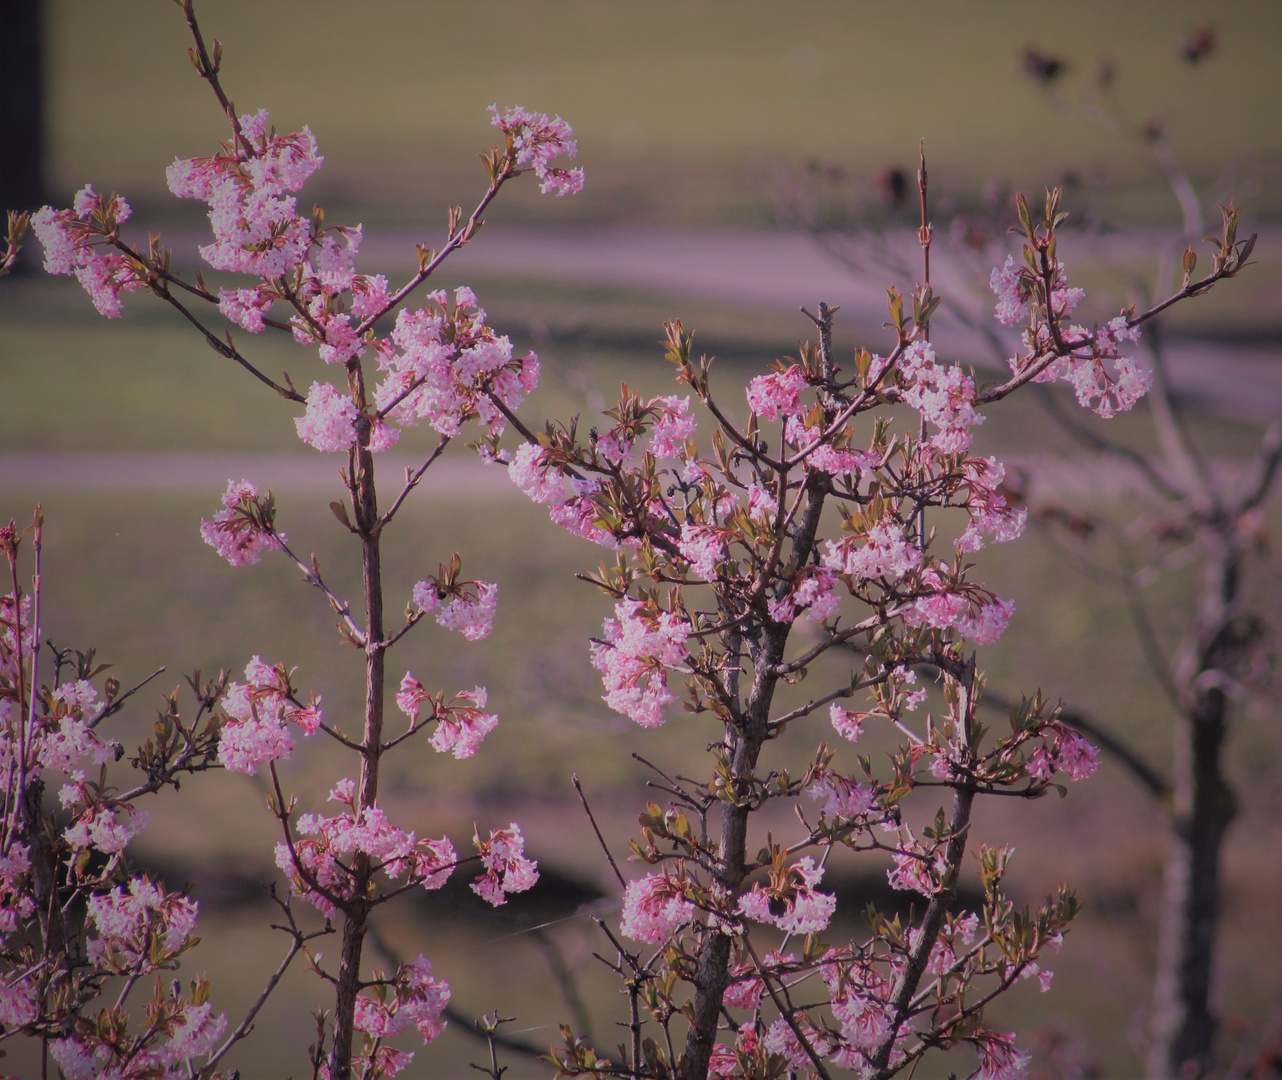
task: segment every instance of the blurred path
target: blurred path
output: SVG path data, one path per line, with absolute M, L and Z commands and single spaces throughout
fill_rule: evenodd
M 271 489 L 281 492 L 326 491 L 341 495 L 340 456 L 107 453 L 48 454 L 0 451 L 0 491 L 62 490 L 119 492 L 181 490 L 215 497 L 226 489 L 229 480 L 249 479 L 264 491 Z M 1144 493 L 1150 488 L 1138 470 L 1123 460 L 1104 457 L 1072 457 L 1018 454 L 1002 458 L 1011 474 L 1022 474 L 1030 481 L 1035 497 L 1114 498 Z M 522 498 L 503 468 L 484 465 L 474 457 L 462 455 L 437 462 L 425 477 L 419 491 L 427 498 L 457 497 Z M 407 467 L 422 463 L 403 456 L 381 456 L 376 461 L 390 493 Z M 1228 462 L 1211 462 L 1212 470 L 1231 486 L 1250 480 L 1240 464 Z
M 783 230 L 662 232 L 650 230 L 610 230 L 564 233 L 507 228 L 487 234 L 451 258 L 451 280 L 458 280 L 458 274 L 557 281 L 563 284 L 610 287 L 768 307 L 795 313 L 803 304 L 813 311 L 819 299 L 843 308 L 843 318 L 862 328 L 877 327 L 887 318 L 885 286 L 851 276 L 805 236 Z M 1229 415 L 1266 422 L 1282 417 L 1282 340 L 1236 345 L 1188 339 L 1168 341 L 1171 380 L 1176 392 Z M 991 354 L 980 336 L 940 321 L 933 338 L 952 359 L 982 367 L 992 366 Z M 361 253 L 371 263 L 410 272 L 415 268 L 411 236 L 374 233 L 366 238 Z M 1157 239 L 1136 233 L 1089 239 L 1079 259 L 1134 258 L 1141 252 L 1156 250 Z M 962 279 L 949 265 L 946 250 L 933 257 L 939 286 L 956 288 Z M 915 237 L 905 232 L 903 249 L 915 253 Z M 902 280 L 897 287 L 911 289 L 912 280 Z

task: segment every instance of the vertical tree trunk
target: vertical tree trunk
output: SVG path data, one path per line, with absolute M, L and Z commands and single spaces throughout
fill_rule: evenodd
M 1177 727 L 1177 737 L 1171 849 L 1168 855 L 1161 916 L 1158 968 L 1155 984 L 1147 1070 L 1148 1080 L 1183 1080 L 1204 1075 L 1210 1067 L 1217 1022 L 1210 1003 L 1215 931 L 1218 916 L 1223 839 L 1236 813 L 1236 798 L 1222 771 L 1223 750 L 1228 735 L 1229 703 L 1217 674 L 1233 669 L 1241 643 L 1234 632 L 1233 620 L 1240 590 L 1238 562 L 1228 537 L 1218 536 L 1218 549 L 1209 555 L 1203 574 L 1199 608 L 1192 631 L 1176 665 L 1176 684 L 1187 701 L 1187 712 Z
M 384 705 L 385 647 L 378 504 L 375 490 L 373 457 L 366 444 L 359 447 L 351 462 L 357 473 L 354 511 L 361 542 L 365 601 L 366 702 L 357 811 L 376 805 Z M 330 1069 L 331 1080 L 350 1080 L 354 1007 L 359 991 L 363 942 L 368 926 L 368 886 L 371 875 L 370 858 L 364 852 L 353 854 L 353 897 L 344 914 L 343 936 L 335 1006 L 334 1031 Z M 367 431 L 362 442 L 369 441 Z

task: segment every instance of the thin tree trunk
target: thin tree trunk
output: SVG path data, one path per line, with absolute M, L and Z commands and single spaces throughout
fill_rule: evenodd
M 1220 894 L 1222 842 L 1236 813 L 1236 796 L 1222 772 L 1224 746 L 1228 735 L 1229 703 L 1222 685 L 1205 677 L 1225 669 L 1232 670 L 1243 642 L 1237 640 L 1233 620 L 1240 590 L 1238 561 L 1227 537 L 1220 537 L 1221 547 L 1209 556 L 1203 575 L 1199 608 L 1193 631 L 1176 664 L 1177 684 L 1188 699 L 1187 715 L 1178 723 L 1171 847 L 1167 860 L 1147 1070 L 1148 1080 L 1183 1080 L 1204 1075 L 1209 1070 L 1217 1024 L 1210 1001 Z
M 355 517 L 362 548 L 363 579 L 366 607 L 365 618 L 366 646 L 366 697 L 361 769 L 358 784 L 358 811 L 374 806 L 377 800 L 384 703 L 385 639 L 378 512 L 372 454 L 363 444 L 355 455 L 356 481 Z M 359 851 L 353 857 L 353 897 L 345 911 L 334 1021 L 334 1032 L 330 1068 L 332 1080 L 350 1080 L 354 1007 L 360 988 L 362 948 L 368 924 L 369 905 L 366 898 L 371 874 L 369 856 Z

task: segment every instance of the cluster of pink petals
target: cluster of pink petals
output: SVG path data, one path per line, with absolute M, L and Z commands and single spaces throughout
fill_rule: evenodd
M 493 433 L 502 433 L 507 422 L 495 399 L 512 412 L 537 385 L 541 369 L 536 354 L 514 359 L 510 339 L 495 333 L 485 322 L 486 314 L 469 288 L 458 288 L 451 308 L 444 290 L 430 294 L 428 308 L 401 310 L 389 340 L 377 342 L 379 367 L 385 376 L 373 395 L 380 412 L 408 427 L 426 419 L 441 435 L 456 436 L 464 422 L 475 417 Z
M 88 942 L 89 959 L 97 966 L 118 973 L 144 974 L 170 964 L 188 944 L 196 925 L 197 903 L 184 896 L 170 893 L 142 876 L 129 881 L 128 890 L 123 886 L 90 897 L 87 904 L 87 914 L 94 931 Z
M 606 693 L 604 699 L 609 707 L 645 727 L 658 727 L 664 722 L 663 709 L 675 699 L 667 685 L 667 669 L 683 663 L 689 657 L 684 642 L 689 630 L 688 620 L 677 612 L 661 612 L 642 602 L 626 598 L 615 605 L 616 618 L 603 621 L 603 641 L 592 642 L 591 663 L 601 674 Z
M 921 588 L 933 591 L 915 600 L 902 616 L 908 626 L 926 625 L 938 629 L 953 628 L 962 636 L 982 645 L 992 644 L 1003 634 L 1015 609 L 1015 602 L 994 597 L 977 600 L 947 589 L 943 572 L 935 568 L 929 568 L 921 574 Z
M 304 263 L 313 242 L 313 223 L 298 214 L 296 199 L 292 196 L 323 163 L 310 129 L 282 136 L 268 129 L 269 113 L 263 110 L 239 118 L 242 139 L 224 145 L 220 154 L 210 158 L 176 159 L 167 171 L 167 183 L 174 196 L 201 200 L 210 207 L 208 215 L 214 236 L 213 242 L 200 248 L 201 257 L 215 269 L 278 280 Z
M 355 425 L 358 415 L 356 404 L 350 395 L 339 391 L 330 383 L 312 382 L 307 398 L 305 415 L 295 420 L 298 436 L 304 442 L 322 452 L 338 452 L 348 450 L 357 440 Z
M 789 934 L 809 934 L 822 931 L 830 922 L 836 906 L 836 896 L 817 891 L 814 887 L 823 876 L 823 868 L 815 865 L 811 858 L 802 858 L 789 869 L 787 886 L 783 888 L 763 888 L 759 883 L 738 899 L 738 910 L 749 919 L 775 926 Z M 772 901 L 783 901 L 783 910 L 777 914 L 772 908 Z
M 832 726 L 842 737 L 852 742 L 856 742 L 862 733 L 862 725 L 867 713 L 850 710 L 834 702 L 830 707 L 829 713 Z
M 850 535 L 837 541 L 827 540 L 822 561 L 824 566 L 858 580 L 886 577 L 896 581 L 921 565 L 922 554 L 916 544 L 905 539 L 903 526 L 895 520 L 884 520 L 868 529 L 863 535 Z
M 782 1056 L 792 1070 L 806 1073 L 813 1069 L 812 1059 L 791 1025 L 783 1017 L 779 1017 L 770 1024 L 762 1041 L 763 1047 L 769 1054 Z M 794 1015 L 794 1022 L 800 1030 L 811 1050 L 819 1057 L 829 1057 L 836 1049 L 836 1043 L 831 1033 L 819 1030 L 807 1014 L 799 1012 Z
M 803 370 L 796 364 L 781 372 L 772 372 L 752 378 L 746 392 L 748 407 L 762 419 L 776 420 L 781 414 L 786 417 L 798 415 L 801 411 L 800 396 L 808 386 Z
M 620 931 L 631 939 L 652 944 L 661 944 L 669 940 L 678 928 L 690 922 L 695 916 L 695 906 L 685 898 L 682 882 L 665 874 L 652 874 L 631 882 L 625 888 Z
M 891 1031 L 889 999 L 892 985 L 881 972 L 869 965 L 858 965 L 840 962 L 835 957 L 820 968 L 831 997 L 831 1010 L 841 1027 L 842 1045 L 832 1056 L 834 1063 L 845 1068 L 861 1071 L 867 1063 L 864 1053 L 880 1045 Z M 900 1039 L 906 1036 L 907 1031 L 901 1027 Z
M 473 837 L 485 871 L 471 883 L 471 889 L 493 906 L 499 906 L 507 902 L 507 894 L 526 891 L 538 881 L 537 863 L 524 856 L 524 839 L 518 825 L 514 822 L 506 829 L 492 830 L 488 840 L 482 841 L 478 833 Z
M 15 840 L 11 842 L 7 853 L 0 854 L 0 933 L 12 933 L 22 921 L 30 917 L 35 912 L 35 905 L 30 886 L 30 853 L 27 845 Z M 0 1017 L 0 1023 L 8 1022 Z
M 514 106 L 500 113 L 496 104 L 490 107 L 492 126 L 499 127 L 510 140 L 516 168 L 533 170 L 541 183 L 540 192 L 560 196 L 579 193 L 584 183 L 583 168 L 565 169 L 549 164 L 553 159 L 563 154 L 570 158 L 577 156 L 577 143 L 573 138 L 573 129 L 558 116 L 550 120 L 545 114 L 531 112 L 519 106 Z
M 1079 781 L 1092 775 L 1099 769 L 1098 750 L 1076 731 L 1062 724 L 1056 723 L 1046 735 L 1050 735 L 1047 744 L 1035 750 L 1028 763 L 1028 770 L 1031 775 L 1040 779 L 1049 779 L 1058 771 L 1067 773 L 1072 780 Z
M 101 799 L 85 782 L 84 773 L 75 772 L 71 782 L 60 788 L 59 797 L 64 808 L 72 809 L 75 816 L 71 824 L 64 829 L 62 837 L 73 850 L 92 848 L 105 854 L 115 854 L 123 850 L 149 824 L 149 813 L 129 803 L 115 803 Z
M 1032 1057 L 1015 1046 L 1015 1033 L 1002 1034 L 984 1029 L 969 1039 L 976 1047 L 980 1057 L 979 1080 L 1022 1080 L 1027 1074 Z
M 738 1027 L 734 1048 L 721 1043 L 714 1044 L 709 1057 L 708 1076 L 716 1078 L 731 1078 L 743 1076 L 769 1075 L 770 1064 L 767 1050 L 762 1044 L 752 1023 L 744 1023 Z M 740 1063 L 741 1057 L 750 1063 L 746 1071 Z
M 545 504 L 563 499 L 564 491 L 563 478 L 559 471 L 548 466 L 547 450 L 536 444 L 525 441 L 516 451 L 508 467 L 509 478 L 524 494 L 536 503 Z
M 977 932 L 979 921 L 976 914 L 970 913 L 963 916 L 950 918 L 937 937 L 929 955 L 926 969 L 930 974 L 941 976 L 949 972 L 972 943 Z M 916 948 L 922 931 L 918 928 L 911 928 L 908 933 L 909 948 Z
M 699 525 L 688 521 L 682 524 L 680 537 L 677 544 L 679 550 L 690 566 L 690 570 L 698 577 L 713 582 L 717 576 L 717 567 L 725 555 L 726 530 L 715 526 Z
M 445 1022 L 440 1019 L 452 995 L 447 983 L 431 975 L 431 962 L 421 955 L 415 961 L 401 966 L 394 979 L 392 995 L 380 997 L 367 992 L 357 997 L 354 1026 L 375 1040 L 393 1037 L 414 1026 L 427 1045 L 444 1032 Z M 403 1062 L 396 1062 L 401 1066 L 408 1063 L 413 1054 L 405 1054 Z M 384 1070 L 382 1075 L 395 1075 Z
M 600 489 L 600 483 L 596 479 L 575 477 L 570 479 L 573 494 L 550 508 L 549 515 L 551 520 L 573 534 L 612 550 L 617 550 L 620 546 L 619 542 L 611 532 L 597 524 L 598 508 L 595 497 Z
M 474 755 L 484 737 L 498 725 L 498 716 L 484 712 L 487 700 L 487 688 L 478 686 L 473 690 L 456 693 L 450 703 L 436 707 L 436 700 L 410 672 L 406 672 L 396 696 L 397 705 L 410 719 L 415 727 L 420 721 L 420 714 L 425 704 L 433 705 L 433 718 L 439 725 L 428 741 L 439 752 L 451 752 L 456 759 L 465 759 Z
M 56 211 L 50 206 L 43 207 L 32 216 L 32 229 L 44 248 L 44 269 L 54 275 L 75 275 L 100 314 L 110 318 L 118 317 L 123 309 L 120 293 L 144 288 L 147 279 L 138 275 L 136 266 L 124 255 L 109 251 L 103 238 L 131 216 L 130 207 L 123 197 L 117 195 L 103 196 L 95 193 L 91 185 L 87 185 L 75 195 L 73 210 Z M 88 220 L 95 215 L 99 220 L 91 225 Z
M 769 617 L 776 622 L 787 623 L 794 621 L 798 612 L 804 611 L 806 617 L 813 621 L 822 622 L 836 617 L 839 611 L 841 598 L 836 589 L 838 582 L 837 574 L 823 568 L 808 568 L 798 574 L 789 593 L 779 599 L 767 601 Z
M 345 900 L 352 895 L 353 882 L 347 868 L 353 851 L 367 853 L 376 868 L 394 879 L 406 876 L 430 890 L 442 887 L 458 860 L 449 838 L 418 840 L 414 832 L 406 832 L 392 825 L 378 806 L 354 810 L 355 784 L 346 778 L 331 791 L 330 799 L 347 805 L 348 811 L 331 817 L 309 813 L 300 816 L 297 828 L 300 838 L 290 844 L 282 842 L 276 846 L 276 864 L 290 879 L 292 892 L 305 898 L 327 917 L 335 918 L 340 910 L 335 900 Z
M 246 683 L 233 682 L 229 684 L 221 703 L 228 719 L 220 728 L 218 752 L 220 762 L 230 771 L 255 774 L 258 765 L 292 756 L 294 745 L 287 723 L 296 723 L 309 736 L 321 723 L 320 699 L 314 696 L 308 706 L 298 705 L 291 701 L 289 683 L 282 666 L 269 666 L 255 655 L 245 669 Z
M 821 812 L 831 818 L 849 818 L 870 813 L 877 808 L 877 794 L 874 788 L 856 783 L 849 778 L 829 768 L 817 769 L 807 792 L 808 796 L 822 803 Z
M 777 499 L 770 491 L 754 483 L 749 486 L 748 491 L 747 513 L 749 520 L 762 527 L 773 527 L 778 511 Z
M 217 512 L 211 521 L 201 521 L 201 537 L 234 567 L 259 563 L 263 549 L 276 547 L 276 541 L 267 531 L 260 528 L 244 511 L 241 501 L 258 497 L 258 488 L 247 480 L 229 481 L 228 487 L 222 498 L 223 509 Z M 287 540 L 286 534 L 280 533 L 282 540 Z
M 170 999 L 166 1004 L 168 1038 L 153 1034 L 144 1041 L 120 1037 L 120 1032 L 110 1031 L 105 1037 L 97 1031 L 82 1030 L 50 1042 L 49 1049 L 65 1080 L 178 1080 L 190 1076 L 192 1060 L 212 1052 L 228 1026 L 225 1015 L 214 1015 L 211 1003 L 194 1004 Z
M 58 686 L 52 693 L 53 711 L 45 718 L 41 737 L 35 740 L 35 757 L 42 767 L 66 773 L 88 764 L 99 765 L 115 758 L 119 747 L 118 743 L 102 739 L 91 726 L 98 719 L 103 707 L 98 699 L 96 688 L 86 680 L 78 680 Z
M 1013 508 L 999 489 L 1005 478 L 1005 467 L 996 459 L 971 457 L 964 461 L 962 469 L 969 492 L 966 505 L 970 520 L 965 530 L 955 544 L 959 552 L 972 553 L 983 548 L 985 534 L 995 543 L 1008 542 L 1019 537 L 1026 526 L 1028 515 L 1027 508 Z
M 937 364 L 933 348 L 926 342 L 913 342 L 904 352 L 898 369 L 906 384 L 903 393 L 903 400 L 920 414 L 923 420 L 932 424 L 939 430 L 930 438 L 930 445 L 942 453 L 954 454 L 968 451 L 972 441 L 971 429 L 984 422 L 985 417 L 974 409 L 975 389 L 973 379 L 963 373 L 958 365 L 947 367 Z
M 693 436 L 697 428 L 697 420 L 689 414 L 690 397 L 680 398 L 674 395 L 653 397 L 646 406 L 656 415 L 650 431 L 649 451 L 656 459 L 685 457 L 687 440 Z
M 838 448 L 830 442 L 821 441 L 822 431 L 818 425 L 809 425 L 800 416 L 790 416 L 785 420 L 784 435 L 786 445 L 805 454 L 804 461 L 808 468 L 835 476 L 850 474 L 874 468 L 879 462 L 879 455 L 868 451 Z
M 893 856 L 894 868 L 887 872 L 890 885 L 895 889 L 916 891 L 927 897 L 933 896 L 938 887 L 939 881 L 938 874 L 943 869 L 944 859 L 942 854 L 932 857 L 922 851 L 914 841 L 910 848 L 896 852 Z
M 1004 267 L 994 269 L 989 282 L 998 299 L 995 315 L 1005 325 L 1028 324 L 1023 336 L 1025 355 L 1012 358 L 1009 364 L 1016 373 L 1051 353 L 1062 354 L 1036 376 L 1035 381 L 1064 381 L 1073 386 L 1079 404 L 1106 418 L 1130 409 L 1148 391 L 1153 374 L 1122 352 L 1127 343 L 1138 342 L 1141 332 L 1120 314 L 1093 332 L 1077 324 L 1060 333 L 1069 350 L 1065 356 L 1045 321 L 1032 322 L 1029 300 L 1033 290 L 1026 278 L 1027 272 L 1016 268 L 1013 257 L 1008 257 Z M 1053 269 L 1057 280 L 1051 294 L 1051 307 L 1057 320 L 1069 317 L 1084 297 L 1083 290 L 1068 287 L 1062 264 L 1057 261 Z
M 491 632 L 497 606 L 498 584 L 479 581 L 458 584 L 449 589 L 443 599 L 436 581 L 426 580 L 416 583 L 412 593 L 414 602 L 425 612 L 434 612 L 437 623 L 444 628 L 457 631 L 470 641 L 482 640 Z

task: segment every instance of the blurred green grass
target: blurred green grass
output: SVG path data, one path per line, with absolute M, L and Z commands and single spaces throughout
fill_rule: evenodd
M 579 200 L 540 200 L 530 185 L 491 216 L 572 223 L 611 218 L 666 223 L 761 221 L 770 217 L 773 170 L 807 156 L 839 160 L 865 175 L 890 162 L 911 163 L 924 136 L 935 176 L 958 190 L 977 189 L 995 175 L 1035 190 L 1069 170 L 1118 180 L 1128 208 L 1152 219 L 1174 220 L 1151 202 L 1159 176 L 1144 151 L 1084 123 L 1052 117 L 1021 71 L 1022 52 L 1030 44 L 1069 59 L 1069 98 L 1088 84 L 1103 59 L 1116 63 L 1118 95 L 1139 121 L 1162 115 L 1171 98 L 1183 95 L 1173 128 L 1177 147 L 1199 180 L 1210 181 L 1243 156 L 1275 168 L 1282 156 L 1282 23 L 1269 0 L 1226 0 L 1210 8 L 1197 0 L 1085 1 L 1068 6 L 927 0 L 909 10 L 882 4 L 808 0 L 783 6 L 766 0 L 661 0 L 643 5 L 575 0 L 483 0 L 465 5 L 366 0 L 357 20 L 339 0 L 208 0 L 198 6 L 206 35 L 227 44 L 223 75 L 229 95 L 243 112 L 267 106 L 284 130 L 310 123 L 328 159 L 319 187 L 328 201 L 375 202 L 397 218 L 474 197 L 480 174 L 473 156 L 490 144 L 485 108 L 495 101 L 559 113 L 575 124 L 590 185 Z M 55 183 L 68 193 L 89 180 L 153 203 L 163 190 L 163 169 L 175 155 L 207 154 L 225 132 L 215 101 L 186 62 L 186 29 L 178 11 L 150 0 L 119 0 L 111 5 L 54 0 L 49 15 L 51 151 Z M 1185 91 L 1178 47 L 1192 30 L 1210 21 L 1222 44 Z M 1257 197 L 1276 214 L 1277 196 L 1266 186 Z

